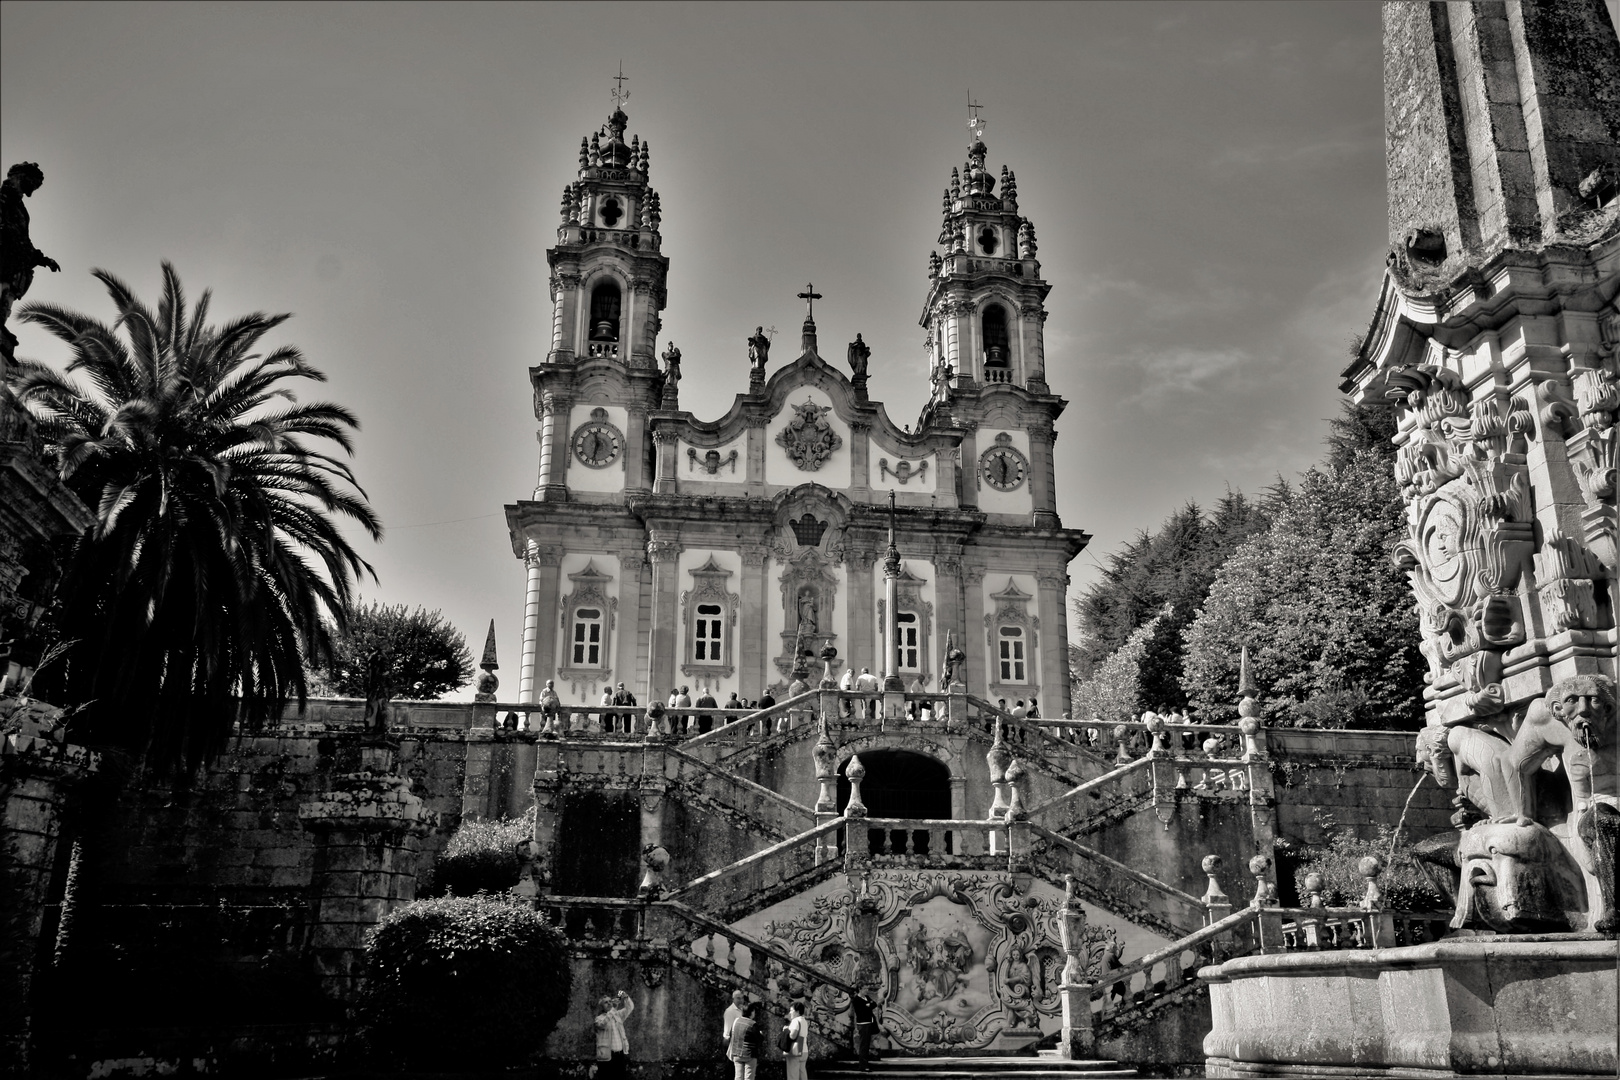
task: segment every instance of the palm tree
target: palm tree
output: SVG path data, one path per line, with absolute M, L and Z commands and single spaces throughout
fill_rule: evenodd
M 206 324 L 210 295 L 205 291 L 188 318 L 181 283 L 172 265 L 163 262 L 163 296 L 155 314 L 112 274 L 96 269 L 119 314 L 112 327 L 54 304 L 28 303 L 18 315 L 72 346 L 66 372 L 24 360 L 10 374 L 11 389 L 38 421 L 62 476 L 97 514 L 97 523 L 76 541 L 65 559 L 53 617 L 63 640 L 71 642 L 58 684 L 66 703 L 84 705 L 70 728 L 75 741 L 133 751 L 159 772 L 194 768 L 221 750 L 237 721 L 254 728 L 307 693 L 305 666 L 325 657 L 351 603 L 353 578 L 372 571 L 339 530 L 341 518 L 356 523 L 375 540 L 382 528 L 350 470 L 331 445 L 352 456 L 356 416 L 332 402 L 298 404 L 288 381 L 326 378 L 291 345 L 255 354 L 257 343 L 290 316 L 254 313 L 215 327 Z

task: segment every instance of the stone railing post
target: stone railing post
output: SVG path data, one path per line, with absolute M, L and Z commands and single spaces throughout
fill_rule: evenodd
M 1005 743 L 1001 717 L 997 716 L 994 722 L 994 734 L 992 746 L 986 754 L 986 760 L 993 792 L 993 800 L 988 812 L 988 820 L 999 824 L 1005 821 L 1008 807 L 1007 788 L 1007 775 L 1012 756 Z M 1003 854 L 1000 848 L 997 832 L 993 829 L 989 835 L 989 855 Z
M 1370 941 L 1366 943 L 1369 948 L 1392 947 L 1397 943 L 1393 916 L 1384 910 L 1384 894 L 1378 879 L 1384 869 L 1383 863 L 1377 856 L 1366 856 L 1358 861 L 1358 871 L 1366 880 L 1365 894 L 1359 906 L 1368 913 L 1367 924 Z
M 1059 1058 L 1072 1060 L 1092 1058 L 1095 1051 L 1095 1036 L 1092 1020 L 1091 1000 L 1094 984 L 1086 978 L 1084 959 L 1084 935 L 1086 920 L 1084 909 L 1075 892 L 1074 875 L 1065 875 L 1065 896 L 1059 929 L 1065 958 L 1059 989 L 1062 1011 L 1061 1017 L 1062 1025 L 1057 1049 Z
M 958 681 L 949 684 L 945 705 L 946 730 L 953 734 L 967 729 L 969 708 L 966 685 Z
M 837 797 L 837 751 L 830 734 L 830 722 L 827 713 L 823 710 L 818 739 L 812 751 L 815 774 L 819 787 L 818 798 L 814 808 L 817 826 L 824 824 L 838 817 Z M 837 840 L 823 833 L 815 839 L 814 858 L 817 866 L 835 856 L 837 849 Z
M 1013 876 L 1015 889 L 1021 894 L 1026 893 L 1030 882 L 1033 840 L 1022 790 L 1026 782 L 1027 773 L 1021 763 L 1015 760 L 1007 768 L 1005 783 L 1010 792 L 1005 818 L 1007 830 L 1008 872 Z
M 351 1001 L 359 987 L 359 965 L 367 934 L 386 913 L 415 899 L 415 863 L 420 838 L 437 825 L 437 818 L 410 789 L 409 781 L 393 773 L 395 746 L 377 741 L 361 747 L 360 770 L 336 777 L 332 788 L 316 800 L 300 805 L 299 818 L 317 839 L 312 887 L 315 913 L 310 942 L 311 956 L 325 992 L 333 1000 Z
M 1249 860 L 1248 868 L 1256 883 L 1255 892 L 1250 904 L 1257 914 L 1255 922 L 1258 950 L 1262 953 L 1274 953 L 1284 951 L 1280 916 L 1264 914 L 1263 909 L 1276 904 L 1276 889 L 1271 857 L 1264 855 L 1256 855 Z
M 1207 876 L 1207 888 L 1202 900 L 1207 910 L 1207 925 L 1212 925 L 1229 916 L 1231 912 L 1231 899 L 1223 890 L 1216 876 L 1216 872 L 1221 868 L 1223 861 L 1218 855 L 1209 854 L 1202 861 L 1202 868 Z
M 65 741 L 65 729 L 42 722 L 55 719 L 56 709 L 11 698 L 0 705 L 13 708 L 12 717 L 23 714 L 17 731 L 0 736 L 0 794 L 4 815 L 0 825 L 0 873 L 9 884 L 17 916 L 14 925 L 20 933 L 16 958 L 0 979 L 0 998 L 12 1004 L 0 1011 L 0 1056 L 17 1064 L 19 1075 L 27 1075 L 31 1037 L 32 993 L 36 959 L 45 954 L 38 945 L 60 840 L 63 807 L 77 786 L 99 768 L 98 755 Z
M 870 849 L 865 823 L 869 812 L 862 799 L 860 789 L 867 770 L 857 756 L 852 756 L 845 770 L 845 776 L 850 781 L 851 792 L 843 814 L 846 822 L 844 859 L 846 876 L 852 893 L 864 887 L 865 880 L 870 871 Z

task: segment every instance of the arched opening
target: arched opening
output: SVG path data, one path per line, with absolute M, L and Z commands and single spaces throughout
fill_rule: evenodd
M 590 302 L 589 337 L 590 342 L 618 342 L 620 338 L 621 293 L 618 284 L 610 280 L 599 283 L 592 289 Z
M 1006 309 L 1000 303 L 991 303 L 984 308 L 982 314 L 982 335 L 984 346 L 986 365 L 990 367 L 1007 367 L 1010 362 L 1010 349 Z
M 901 818 L 950 819 L 952 814 L 950 771 L 947 765 L 927 755 L 906 750 L 880 749 L 860 752 L 858 756 L 867 772 L 862 785 L 862 800 L 871 818 Z M 893 853 L 906 853 L 909 838 L 912 853 L 927 854 L 930 834 L 924 830 L 916 830 L 908 837 L 906 830 L 893 830 L 886 836 L 884 830 L 870 829 L 868 839 L 871 854 L 885 854 L 885 841 Z M 846 761 L 840 765 L 838 780 L 838 807 L 841 814 L 848 803 L 850 792 Z

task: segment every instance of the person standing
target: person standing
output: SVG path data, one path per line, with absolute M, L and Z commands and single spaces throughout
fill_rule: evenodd
M 729 1049 L 732 1026 L 737 1019 L 743 1014 L 747 999 L 745 994 L 740 990 L 734 990 L 731 996 L 731 1003 L 725 1011 L 723 1018 L 722 1044 Z
M 839 689 L 847 693 L 854 690 L 856 679 L 853 667 L 847 667 L 839 680 Z M 840 702 L 840 715 L 846 717 L 853 715 L 853 703 L 845 696 Z
M 614 704 L 611 686 L 604 686 L 600 702 L 602 709 L 600 714 L 601 718 L 601 730 L 605 733 L 611 734 L 616 730 L 615 717 L 609 707 Z
M 807 1080 L 807 1063 L 810 1027 L 803 1002 L 795 999 L 790 1006 L 790 1018 L 786 1029 L 792 1042 L 785 1055 L 786 1067 L 786 1080 Z
M 727 1056 L 734 1063 L 734 1080 L 756 1080 L 758 1060 L 754 1047 L 760 1040 L 756 1031 L 757 1025 L 758 1002 L 749 1002 L 743 1009 L 742 1015 L 732 1022 Z
M 538 696 L 538 703 L 542 717 L 541 734 L 560 734 L 560 726 L 558 722 L 558 713 L 560 701 L 554 687 L 554 680 L 548 679 Z
M 873 675 L 868 667 L 863 667 L 861 673 L 857 678 L 855 684 L 857 690 L 864 694 L 876 694 L 881 688 L 881 683 L 877 676 Z M 877 715 L 878 703 L 875 698 L 866 698 L 864 706 L 866 719 L 875 719 Z
M 877 1020 L 878 1006 L 863 989 L 857 991 L 851 999 L 854 1028 L 855 1052 L 862 1071 L 869 1071 L 869 1058 L 873 1057 L 871 1049 L 872 1041 L 876 1034 L 878 1025 Z
M 622 990 L 614 997 L 602 997 L 599 1003 L 600 1013 L 595 1017 L 596 1039 L 596 1058 L 601 1063 L 597 1074 L 598 1080 L 625 1080 L 628 1075 L 628 1042 L 624 1022 L 634 1010 L 634 1003 L 626 992 Z
M 719 704 L 707 686 L 702 686 L 694 707 L 701 709 L 717 709 Z M 712 729 L 714 720 L 712 715 L 705 713 L 697 717 L 699 734 L 706 733 Z
M 637 704 L 634 694 L 626 690 L 625 683 L 619 682 L 612 703 L 617 707 L 633 709 Z M 619 715 L 622 726 L 624 734 L 632 734 L 636 727 L 633 713 L 626 712 Z

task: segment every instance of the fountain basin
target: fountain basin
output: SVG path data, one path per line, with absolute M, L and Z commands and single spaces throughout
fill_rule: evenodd
M 1204 1043 L 1208 1077 L 1333 1076 L 1616 1075 L 1617 944 L 1614 938 L 1588 934 L 1470 936 L 1399 948 L 1276 954 L 1239 958 L 1199 970 L 1199 977 L 1209 983 L 1213 1026 Z

